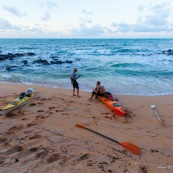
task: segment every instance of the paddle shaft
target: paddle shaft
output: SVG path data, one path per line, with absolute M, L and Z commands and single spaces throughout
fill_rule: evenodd
M 121 143 L 111 138 L 97 132 L 93 130 L 86 127 L 84 128 L 92 132 L 105 138 L 110 140 L 111 141 L 115 142 L 121 145 L 123 145 Z
M 161 120 L 155 108 L 153 108 L 154 111 L 158 119 L 161 121 Z

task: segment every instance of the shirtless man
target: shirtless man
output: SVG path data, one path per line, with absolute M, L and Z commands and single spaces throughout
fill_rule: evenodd
M 92 100 L 95 95 L 95 98 L 99 96 L 104 96 L 106 91 L 105 91 L 104 87 L 99 84 L 101 84 L 100 81 L 97 81 L 95 91 L 94 89 L 91 95 L 91 99 L 90 97 L 89 100 Z

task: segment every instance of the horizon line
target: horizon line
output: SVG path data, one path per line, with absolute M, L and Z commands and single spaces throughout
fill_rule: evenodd
M 1 39 L 173 39 L 173 37 L 168 38 L 166 37 L 149 37 L 143 38 L 145 37 L 139 37 L 125 38 L 84 38 L 86 37 L 82 38 L 74 38 L 76 37 L 72 38 L 60 38 L 62 37 L 58 38 L 47 37 L 43 38 L 35 37 L 27 38 L 29 37 L 17 38 L 19 37 L 12 38 L 8 37 L 10 38 L 6 37 L 8 38 L 0 38 Z

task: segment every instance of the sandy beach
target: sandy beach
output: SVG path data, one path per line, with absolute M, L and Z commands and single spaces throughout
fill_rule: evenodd
M 126 112 L 126 117 L 121 117 L 115 114 L 99 100 L 87 101 L 91 94 L 88 92 L 80 91 L 81 97 L 72 96 L 72 90 L 51 88 L 13 83 L 0 83 L 0 106 L 1 108 L 14 99 L 22 92 L 31 87 L 38 89 L 34 99 L 24 106 L 5 115 L 0 115 L 0 173 L 99 173 L 103 172 L 110 173 L 173 173 L 173 95 L 159 96 L 137 96 L 115 95 Z M 76 123 L 81 123 L 85 125 L 89 128 L 119 141 L 127 141 L 133 143 L 141 149 L 141 153 L 137 155 L 132 154 L 119 145 L 89 131 L 75 126 Z M 162 121 L 159 121 L 150 105 L 156 105 L 156 109 Z

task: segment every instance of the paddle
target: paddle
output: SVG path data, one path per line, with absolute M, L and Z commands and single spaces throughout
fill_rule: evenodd
M 159 121 L 163 124 L 163 123 L 158 114 L 156 110 L 156 106 L 155 105 L 151 105 L 151 107 L 154 111 Z
M 136 155 L 140 153 L 140 149 L 135 145 L 131 143 L 127 142 L 119 142 L 111 138 L 97 132 L 91 129 L 86 127 L 85 125 L 81 124 L 77 124 L 75 125 L 81 128 L 83 128 L 92 132 L 101 136 L 114 142 L 115 142 L 120 145 L 127 150 L 132 153 Z
M 164 126 L 163 122 L 160 118 L 159 115 L 156 110 L 156 106 L 155 105 L 151 105 L 151 107 L 154 111 L 156 115 L 158 120 L 160 121 L 162 126 Z

